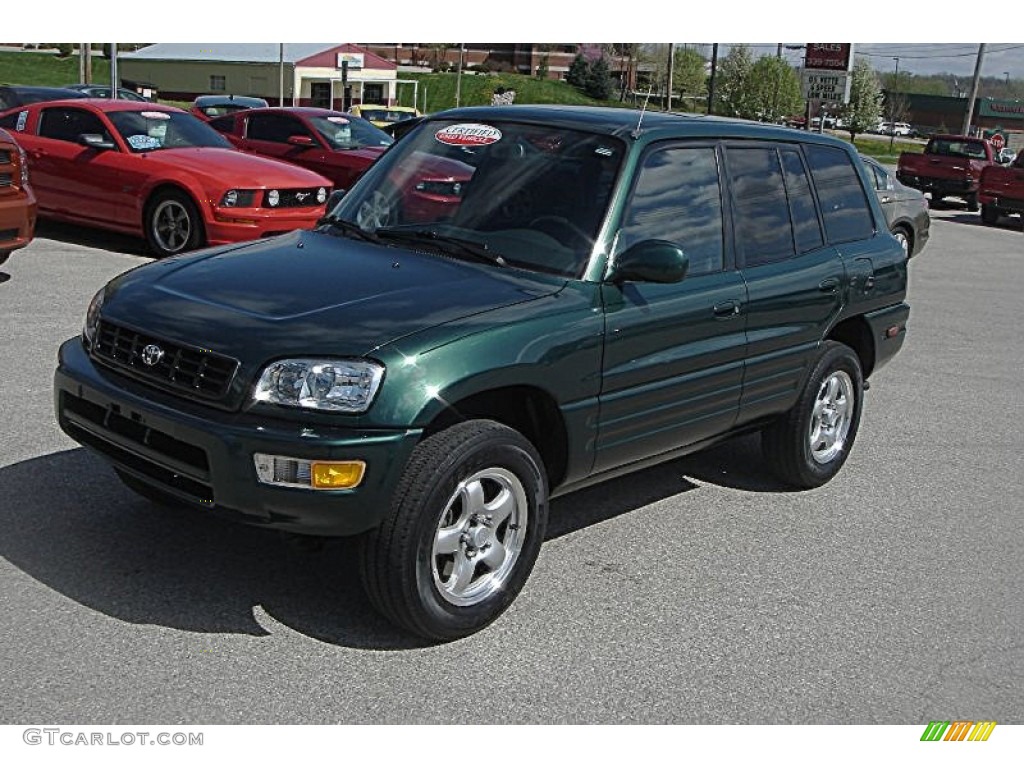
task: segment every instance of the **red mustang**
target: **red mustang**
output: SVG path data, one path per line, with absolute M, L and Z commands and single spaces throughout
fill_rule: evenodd
M 368 121 L 352 115 L 325 109 L 296 107 L 255 109 L 234 112 L 211 120 L 210 126 L 221 133 L 238 148 L 244 151 L 297 164 L 321 174 L 330 180 L 336 188 L 348 189 L 394 140 Z
M 0 264 L 4 263 L 12 251 L 28 244 L 33 236 L 36 217 L 36 200 L 29 182 L 26 158 L 23 151 L 10 135 L 0 128 Z
M 32 181 L 41 216 L 143 236 L 156 255 L 167 256 L 202 246 L 249 240 L 313 226 L 324 211 L 331 184 L 320 175 L 296 166 L 238 152 L 219 134 L 194 116 L 174 107 L 119 100 L 82 100 L 36 103 L 0 114 L 0 127 L 11 129 L 28 155 Z

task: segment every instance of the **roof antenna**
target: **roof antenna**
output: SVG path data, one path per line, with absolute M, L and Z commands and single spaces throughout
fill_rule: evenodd
M 652 86 L 649 84 L 648 90 L 646 94 L 645 99 L 638 121 L 636 128 L 631 132 L 631 137 L 635 139 L 639 138 L 640 134 L 640 129 L 652 91 Z

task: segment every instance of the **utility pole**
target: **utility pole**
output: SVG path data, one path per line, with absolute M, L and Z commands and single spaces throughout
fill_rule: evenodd
M 284 84 L 285 78 L 284 55 L 284 44 L 279 42 L 279 107 L 284 107 Z
M 892 91 L 890 95 L 889 123 L 890 137 L 890 156 L 893 152 L 893 148 L 895 135 L 895 106 L 898 90 L 899 83 L 898 79 L 899 71 L 899 57 L 892 57 L 895 62 L 895 71 Z
M 973 118 L 973 111 L 979 88 L 983 61 L 986 44 L 982 43 L 979 46 L 971 91 L 962 129 L 962 135 L 969 135 L 971 125 Z
M 718 44 L 714 43 L 712 49 L 712 56 L 707 109 L 707 114 L 712 116 L 715 96 L 715 87 L 718 56 Z
M 79 83 L 87 83 L 86 76 L 86 51 L 90 45 L 79 43 Z
M 674 64 L 674 43 L 668 43 L 668 62 L 667 85 L 666 111 L 672 111 L 673 74 Z
M 465 47 L 465 43 L 460 43 L 459 62 L 457 76 L 455 99 L 455 106 L 459 108 L 461 100 L 461 84 Z
M 119 78 L 118 73 L 118 43 L 110 43 L 111 59 L 110 69 L 111 79 L 111 99 L 118 99 Z

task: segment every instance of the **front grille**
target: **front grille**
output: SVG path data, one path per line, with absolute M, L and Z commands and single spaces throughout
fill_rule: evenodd
M 0 149 L 0 165 L 6 165 L 12 163 L 12 153 L 8 150 Z
M 199 447 L 180 440 L 168 434 L 146 426 L 136 419 L 125 417 L 116 406 L 106 409 L 92 402 L 65 391 L 61 393 L 61 425 L 73 439 L 100 452 L 114 462 L 195 503 L 213 506 L 213 491 L 207 482 L 209 478 L 209 464 L 206 452 Z
M 272 207 L 268 200 L 268 193 L 264 193 L 262 206 L 266 208 L 284 208 L 307 207 L 316 207 L 322 204 L 317 201 L 317 195 L 320 188 L 299 189 L 278 190 L 280 196 L 278 205 Z
M 8 187 L 12 185 L 12 174 L 8 173 L 0 173 L 0 187 Z
M 174 343 L 102 320 L 91 353 L 101 362 L 162 388 L 210 399 L 220 399 L 225 396 L 238 365 L 238 361 L 211 351 Z M 151 355 L 154 364 L 147 364 L 144 359 L 145 350 L 156 347 L 163 353 Z
M 18 235 L 19 231 L 18 229 L 7 229 L 3 230 L 0 230 L 0 242 L 8 241 L 16 239 Z

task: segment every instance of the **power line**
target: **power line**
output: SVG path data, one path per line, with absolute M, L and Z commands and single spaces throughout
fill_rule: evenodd
M 977 56 L 977 50 L 965 53 L 958 53 L 926 54 L 920 55 L 901 53 L 898 48 L 895 53 L 893 51 L 883 52 L 868 52 L 861 49 L 856 49 L 855 54 L 869 57 L 890 58 L 895 55 L 899 55 L 901 59 L 931 59 L 973 57 Z M 988 53 L 998 53 L 1017 49 L 1024 48 L 1024 45 L 1010 45 L 998 49 L 994 48 Z

